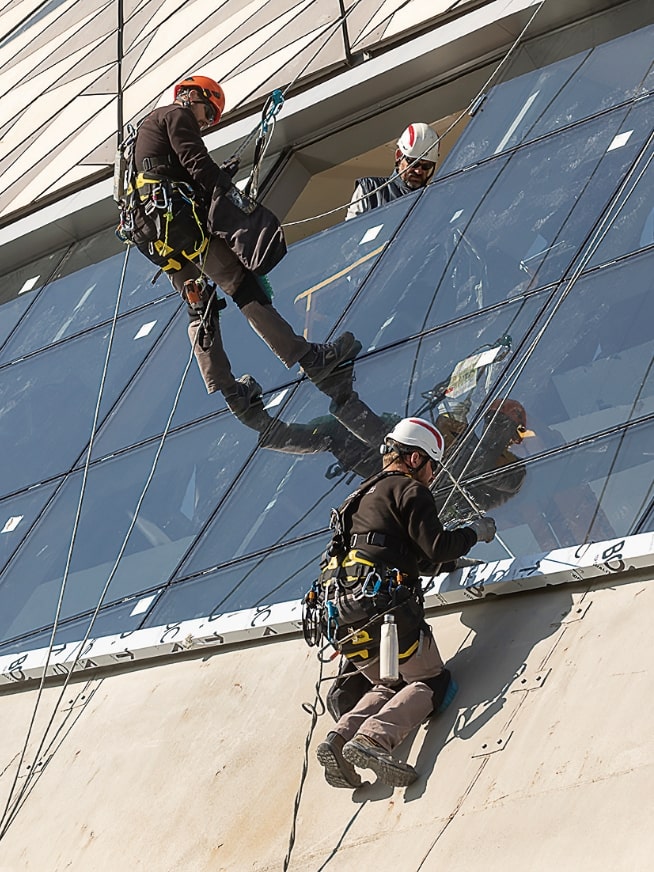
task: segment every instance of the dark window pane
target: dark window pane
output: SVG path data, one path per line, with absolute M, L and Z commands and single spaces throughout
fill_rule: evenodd
M 34 300 L 39 291 L 48 280 L 64 255 L 65 250 L 31 261 L 26 265 L 0 276 L 0 348 L 28 307 Z
M 0 502 L 0 571 L 5 565 L 27 533 L 47 501 L 54 492 L 58 482 L 52 482 Z
M 274 303 L 295 329 L 311 341 L 322 341 L 330 332 L 338 316 L 349 302 L 372 269 L 400 224 L 416 201 L 416 197 L 409 194 L 383 207 L 364 213 L 356 219 L 341 223 L 293 245 L 286 256 L 270 275 L 275 294 Z
M 520 362 L 521 374 L 510 393 L 529 407 L 530 426 L 538 436 L 529 440 L 530 453 L 576 440 L 654 412 L 654 332 L 654 252 L 649 252 L 605 269 L 588 274 L 573 284 L 524 366 Z
M 654 144 L 650 143 L 649 147 L 634 166 L 624 190 L 619 199 L 619 205 L 597 249 L 589 263 L 592 266 L 607 262 L 643 248 L 654 245 L 654 205 L 651 194 L 654 184 Z
M 120 285 L 126 249 L 109 230 L 79 243 L 71 249 L 22 321 L 19 328 L 2 350 L 0 361 L 5 362 L 20 357 L 107 320 L 113 316 Z M 122 289 L 120 312 L 125 311 L 171 293 L 172 288 L 165 278 L 154 289 L 149 281 L 156 269 L 134 249 L 129 254 L 128 268 Z
M 338 505 L 361 478 L 380 470 L 379 446 L 398 418 L 416 412 L 440 421 L 437 416 L 456 412 L 463 421 L 477 409 L 511 359 L 511 349 L 523 336 L 544 301 L 540 298 L 524 300 L 413 342 L 357 362 L 355 387 L 361 402 L 352 401 L 329 414 L 329 400 L 305 381 L 279 416 L 289 426 L 277 425 L 260 439 L 260 448 L 178 574 L 188 575 L 327 527 L 331 507 Z
M 152 594 L 138 599 L 133 599 L 127 602 L 101 609 L 95 620 L 87 643 L 84 649 L 84 657 L 93 658 L 93 640 L 107 635 L 122 634 L 128 637 L 130 633 L 138 628 L 143 618 L 142 604 L 149 603 L 156 597 Z M 67 643 L 81 641 L 86 635 L 91 620 L 92 612 L 81 618 L 61 622 L 55 635 L 53 656 L 56 657 L 58 646 L 63 646 Z M 3 655 L 41 648 L 47 648 L 51 643 L 52 627 L 0 644 L 0 655 Z
M 646 92 L 651 87 L 652 47 L 654 40 L 654 26 L 650 26 L 529 72 L 495 86 L 489 93 L 475 116 L 475 123 L 468 126 L 454 147 L 440 173 L 447 173 L 475 163 L 518 145 L 607 110 Z M 542 63 L 554 42 L 550 37 L 544 45 L 533 44 L 521 50 L 514 61 L 514 70 L 532 63 Z M 553 50 L 566 50 L 559 37 Z
M 110 328 L 105 326 L 0 370 L 0 442 L 3 458 L 0 493 L 9 493 L 69 469 L 88 442 L 100 385 Z M 101 411 L 109 408 L 161 333 L 171 315 L 171 302 L 166 300 L 145 310 L 123 317 L 118 321 L 104 389 Z
M 210 618 L 234 611 L 298 599 L 307 591 L 319 570 L 319 559 L 329 539 L 328 533 L 269 553 L 264 556 L 243 562 L 197 578 L 177 583 L 164 592 L 160 600 L 148 616 L 144 626 L 157 626 L 206 616 Z M 207 623 L 207 633 L 211 632 L 211 619 Z M 256 616 L 252 622 L 256 626 Z
M 228 414 L 170 437 L 165 444 L 122 559 L 108 590 L 107 603 L 144 590 L 154 589 L 167 580 L 253 449 L 256 437 Z M 157 443 L 153 443 L 91 467 L 62 610 L 62 620 L 93 608 L 109 576 L 153 464 Z M 0 617 L 0 637 L 9 639 L 52 622 L 64 570 L 79 495 L 80 473 L 72 474 L 0 577 L 0 596 L 4 605 Z
M 495 518 L 500 536 L 513 555 L 524 556 L 591 541 L 600 541 L 633 534 L 653 495 L 654 465 L 654 426 L 650 422 L 603 438 L 598 438 L 543 459 L 523 463 L 519 448 L 515 448 L 516 459 L 511 466 L 505 466 L 483 479 L 462 481 L 467 492 L 483 501 L 489 493 L 503 491 L 508 477 L 522 475 L 522 483 L 507 501 L 492 508 L 490 514 Z M 437 494 L 442 517 L 451 520 L 470 512 L 468 504 L 457 490 L 447 499 L 452 487 Z M 505 558 L 507 554 L 498 540 L 490 544 L 477 544 L 470 554 L 486 561 Z
M 509 159 L 500 158 L 461 176 L 435 184 L 427 190 L 383 256 L 373 274 L 359 294 L 343 322 L 369 348 L 383 345 L 493 304 L 534 287 L 559 280 L 583 244 L 651 129 L 654 101 L 648 100 L 627 113 L 622 109 L 514 153 Z M 625 141 L 615 139 L 620 134 L 630 134 Z

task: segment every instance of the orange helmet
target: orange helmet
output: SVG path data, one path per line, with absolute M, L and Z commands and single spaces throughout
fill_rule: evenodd
M 527 425 L 526 412 L 522 404 L 515 400 L 508 398 L 504 399 L 500 398 L 493 401 L 490 405 L 485 416 L 488 420 L 496 412 L 502 413 L 516 425 L 519 442 L 524 438 L 530 437 L 535 435 L 533 431 L 527 429 Z
M 225 104 L 225 96 L 222 87 L 214 80 L 208 77 L 200 75 L 190 76 L 176 84 L 174 88 L 174 98 L 177 99 L 179 93 L 184 90 L 195 89 L 199 91 L 211 106 L 214 112 L 214 116 L 211 126 L 217 125 L 224 110 Z

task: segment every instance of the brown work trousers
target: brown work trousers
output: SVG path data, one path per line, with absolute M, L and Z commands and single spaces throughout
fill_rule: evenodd
M 379 683 L 379 661 L 377 657 L 370 665 L 356 663 L 356 668 L 365 674 L 373 686 L 348 713 L 342 716 L 334 730 L 348 742 L 358 733 L 373 740 L 390 753 L 401 743 L 411 731 L 422 723 L 433 712 L 433 700 L 431 688 L 423 682 L 440 674 L 443 668 L 443 662 L 432 634 L 425 634 L 419 651 L 404 662 L 400 661 L 399 673 L 407 684 L 397 691 Z
M 302 337 L 296 334 L 288 323 L 273 306 L 253 301 L 244 305 L 241 310 L 250 325 L 282 362 L 289 368 L 296 364 L 310 349 L 310 344 Z M 238 289 L 246 274 L 246 269 L 222 239 L 212 237 L 201 262 L 189 260 L 180 271 L 168 275 L 174 287 L 181 294 L 185 281 L 206 275 L 216 283 L 225 294 L 232 296 Z M 236 389 L 235 380 L 229 360 L 224 349 L 218 319 L 214 319 L 215 334 L 211 346 L 205 351 L 197 344 L 196 337 L 201 322 L 199 317 L 191 320 L 188 331 L 198 365 L 208 393 L 218 390 L 225 395 L 235 394 Z

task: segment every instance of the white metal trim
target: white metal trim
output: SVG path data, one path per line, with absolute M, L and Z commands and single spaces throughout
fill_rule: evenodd
M 427 609 L 480 600 L 489 594 L 500 595 L 555 585 L 591 581 L 608 577 L 616 579 L 638 570 L 654 568 L 654 532 L 562 549 L 527 557 L 501 560 L 468 568 L 434 578 L 435 586 L 426 596 Z M 301 630 L 301 602 L 293 601 L 188 621 L 89 640 L 75 666 L 75 674 L 97 668 L 116 667 L 187 652 L 233 645 L 279 636 L 289 636 Z M 0 657 L 0 689 L 42 677 L 47 658 L 47 647 Z M 78 657 L 81 641 L 55 646 L 47 670 L 47 677 L 65 676 Z

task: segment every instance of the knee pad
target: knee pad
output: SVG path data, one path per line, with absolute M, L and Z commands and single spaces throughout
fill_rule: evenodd
M 451 679 L 451 675 L 448 669 L 444 668 L 440 674 L 430 679 L 422 679 L 421 683 L 425 684 L 432 692 L 433 709 L 430 716 L 436 713 L 443 702 Z
M 250 302 L 258 302 L 263 305 L 271 305 L 272 290 L 266 277 L 257 277 L 252 272 L 247 272 L 242 282 L 232 296 L 235 303 L 241 309 Z

